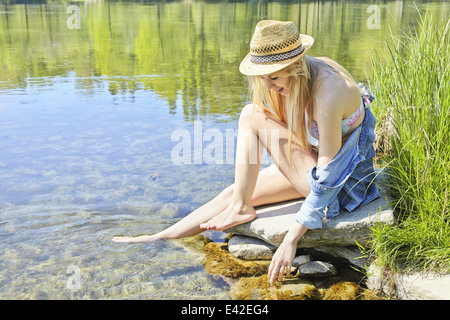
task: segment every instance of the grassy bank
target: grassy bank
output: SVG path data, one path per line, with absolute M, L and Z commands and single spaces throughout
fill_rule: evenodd
M 419 15 L 418 27 L 407 33 L 393 34 L 383 43 L 372 58 L 373 71 L 369 86 L 376 97 L 373 110 L 378 120 L 377 126 L 382 165 L 385 169 L 386 177 L 383 186 L 391 200 L 397 223 L 392 226 L 376 227 L 373 231 L 373 251 L 382 265 L 395 271 L 430 270 L 450 272 L 450 104 L 449 71 L 450 21 L 437 21 L 426 11 Z

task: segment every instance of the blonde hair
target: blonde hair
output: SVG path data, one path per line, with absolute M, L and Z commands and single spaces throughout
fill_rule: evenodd
M 249 76 L 249 93 L 252 103 L 261 107 L 265 112 L 269 112 L 279 120 L 287 124 L 289 135 L 288 141 L 290 161 L 292 165 L 291 150 L 293 134 L 300 146 L 311 152 L 312 147 L 308 142 L 305 121 L 305 111 L 312 116 L 313 108 L 313 97 L 317 78 L 320 70 L 326 70 L 343 78 L 355 83 L 350 74 L 341 66 L 336 62 L 326 57 L 315 58 L 305 55 L 297 62 L 285 68 L 288 72 L 291 78 L 291 88 L 289 96 L 284 96 L 272 90 L 268 90 L 263 79 L 258 76 Z

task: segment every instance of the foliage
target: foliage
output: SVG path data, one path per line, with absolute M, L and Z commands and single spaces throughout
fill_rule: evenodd
M 383 185 L 392 204 L 397 222 L 394 226 L 381 226 L 374 228 L 373 250 L 382 264 L 395 270 L 429 270 L 450 272 L 450 203 L 449 199 L 450 183 L 450 108 L 449 73 L 450 57 L 449 50 L 450 40 L 449 36 L 450 20 L 440 21 L 427 11 L 419 14 L 418 27 L 408 33 L 403 32 L 399 35 L 391 35 L 389 41 L 385 42 L 384 50 L 375 54 L 372 59 L 373 71 L 371 86 L 377 99 L 375 113 L 381 121 L 378 126 L 379 134 L 388 136 L 388 143 L 383 144 L 382 160 L 385 176 Z

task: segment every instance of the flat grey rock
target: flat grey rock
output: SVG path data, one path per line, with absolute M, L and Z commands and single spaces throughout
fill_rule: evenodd
M 241 259 L 246 260 L 271 260 L 276 249 L 276 247 L 267 243 L 264 241 L 257 238 L 245 236 L 240 236 L 238 235 L 231 238 L 228 242 L 228 251 L 234 256 Z
M 380 197 L 369 203 L 359 207 L 351 213 L 343 209 L 336 218 L 323 220 L 323 228 L 320 229 L 308 230 L 298 243 L 298 247 L 314 247 L 322 245 L 347 246 L 355 245 L 356 242 L 363 245 L 367 242 L 371 227 L 378 223 L 393 224 L 394 220 L 393 213 L 386 200 Z M 305 198 L 256 208 L 257 216 L 253 221 L 227 229 L 226 232 L 234 233 L 260 239 L 276 247 L 280 245 L 289 229 L 295 221 L 295 215 L 299 210 Z

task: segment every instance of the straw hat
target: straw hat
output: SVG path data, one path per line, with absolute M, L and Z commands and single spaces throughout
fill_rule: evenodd
M 314 39 L 310 36 L 299 33 L 294 23 L 270 20 L 264 20 L 259 22 L 256 26 L 254 34 L 250 44 L 250 52 L 242 61 L 239 68 L 240 72 L 245 75 L 264 75 L 274 73 L 286 67 L 301 58 L 314 43 Z

